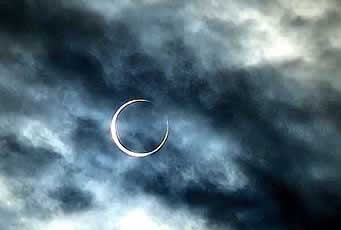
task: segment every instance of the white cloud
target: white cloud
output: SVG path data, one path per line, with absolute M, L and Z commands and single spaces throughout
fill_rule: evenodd
M 54 130 L 49 127 L 40 120 L 33 120 L 26 118 L 20 121 L 20 125 L 18 125 L 19 129 L 17 130 L 22 138 L 22 142 L 25 143 L 29 142 L 34 147 L 39 147 L 43 148 L 50 149 L 64 157 L 68 161 L 73 161 L 73 152 L 71 147 L 67 145 L 65 140 L 61 138 L 59 130 Z
M 13 187 L 11 185 L 15 181 L 8 181 L 8 179 L 6 177 L 0 176 L 0 189 L 1 187 L 0 194 L 0 207 L 17 212 L 19 212 L 24 206 L 24 201 L 15 195 L 14 191 L 15 191 Z

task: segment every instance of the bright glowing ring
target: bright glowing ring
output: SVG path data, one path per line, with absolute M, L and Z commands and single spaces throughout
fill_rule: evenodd
M 167 121 L 167 127 L 166 132 L 162 140 L 158 146 L 154 149 L 152 151 L 146 152 L 135 152 L 130 150 L 121 143 L 118 135 L 117 124 L 117 120 L 120 113 L 128 106 L 132 104 L 140 102 L 151 103 L 150 101 L 143 99 L 134 99 L 136 100 L 131 100 L 122 105 L 115 113 L 112 120 L 111 127 L 111 132 L 112 138 L 114 142 L 121 151 L 131 156 L 136 157 L 145 157 L 157 152 L 163 147 L 167 140 L 169 131 L 168 122 L 168 118 Z

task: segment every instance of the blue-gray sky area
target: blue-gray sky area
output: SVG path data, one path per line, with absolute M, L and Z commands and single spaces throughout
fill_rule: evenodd
M 0 230 L 136 230 L 312 230 L 341 229 L 341 2 L 337 0 L 199 0 L 0 0 Z M 122 141 L 133 149 L 146 151 L 157 145 L 165 129 L 165 116 L 169 121 L 169 137 L 162 150 L 148 157 L 135 158 L 122 153 L 111 139 L 110 126 L 113 113 L 127 100 L 142 98 L 153 102 L 152 107 L 138 105 L 129 107 L 120 118 L 119 125 Z

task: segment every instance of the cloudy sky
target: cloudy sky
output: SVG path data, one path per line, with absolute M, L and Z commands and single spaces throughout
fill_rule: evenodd
M 338 0 L 97 0 L 0 0 L 0 230 L 136 230 L 300 230 L 339 229 L 341 224 L 341 4 Z M 157 145 L 165 129 L 164 116 L 169 118 L 169 139 L 160 152 L 145 158 L 133 158 L 119 151 L 111 139 L 110 125 L 113 114 L 125 101 L 142 97 L 153 102 L 152 106 L 137 105 L 126 110 L 119 121 L 119 130 L 123 142 L 132 149 L 142 151 L 149 150 Z

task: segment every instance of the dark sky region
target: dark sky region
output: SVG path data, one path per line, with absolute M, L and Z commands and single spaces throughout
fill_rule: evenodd
M 286 230 L 341 229 L 341 2 L 337 0 L 181 0 L 0 0 L 0 230 Z M 131 107 L 120 120 L 122 138 L 126 145 L 139 150 L 148 149 L 157 144 L 164 129 L 164 122 L 159 121 L 157 114 L 167 115 L 169 119 L 169 138 L 163 149 L 150 157 L 134 158 L 120 152 L 111 139 L 110 125 L 113 112 L 126 101 L 134 98 L 143 98 L 153 101 L 153 107 L 160 112 L 154 113 L 142 106 Z

